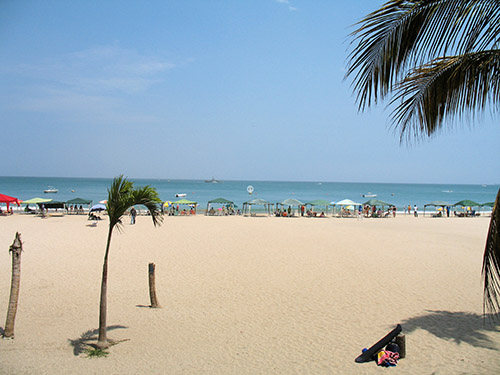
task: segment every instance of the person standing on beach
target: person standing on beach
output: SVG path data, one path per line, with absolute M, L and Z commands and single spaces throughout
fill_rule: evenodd
M 136 207 L 132 207 L 131 212 L 130 210 L 131 220 L 131 225 L 135 224 L 135 220 L 136 218 L 137 212 L 135 208 Z
M 414 217 L 418 217 L 418 209 L 417 205 L 414 205 Z

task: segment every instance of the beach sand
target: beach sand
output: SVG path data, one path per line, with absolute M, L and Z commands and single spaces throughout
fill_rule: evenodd
M 162 227 L 154 228 L 149 217 L 139 216 L 135 226 L 126 218 L 122 233 L 115 231 L 110 250 L 108 289 L 108 338 L 122 341 L 111 348 L 107 358 L 86 358 L 82 338 L 94 335 L 98 327 L 99 291 L 108 224 L 106 219 L 89 228 L 85 215 L 44 218 L 21 215 L 0 218 L 0 327 L 4 327 L 10 288 L 11 258 L 8 252 L 16 231 L 20 231 L 24 245 L 21 272 L 21 287 L 14 340 L 0 340 L 0 374 L 361 374 L 379 374 L 386 371 L 402 374 L 500 374 L 500 325 L 483 320 L 481 266 L 489 218 L 417 218 L 401 215 L 394 219 L 344 219 L 245 217 L 166 217 Z M 395 369 L 380 369 L 373 363 L 355 364 L 354 358 L 390 331 L 398 323 L 402 324 L 407 344 L 407 358 L 400 360 Z M 156 263 L 156 287 L 161 309 L 149 309 L 148 262 Z

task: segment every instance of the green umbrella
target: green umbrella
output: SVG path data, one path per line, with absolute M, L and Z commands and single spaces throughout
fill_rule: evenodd
M 195 205 L 198 203 L 194 201 L 190 201 L 186 199 L 182 199 L 177 201 L 171 202 L 174 204 L 180 204 L 191 205 Z
M 463 200 L 454 204 L 453 206 L 470 206 L 472 207 L 477 206 L 481 206 L 480 204 L 471 200 Z
M 38 204 L 47 203 L 52 201 L 52 199 L 45 199 L 36 197 L 28 200 L 25 200 L 21 203 L 24 204 Z
M 79 198 L 76 198 L 66 201 L 66 204 L 84 204 L 88 205 L 92 203 L 92 200 L 90 200 Z
M 363 205 L 376 206 L 380 206 L 384 207 L 385 206 L 394 206 L 393 204 L 378 200 L 379 199 L 371 199 L 366 202 L 363 203 Z

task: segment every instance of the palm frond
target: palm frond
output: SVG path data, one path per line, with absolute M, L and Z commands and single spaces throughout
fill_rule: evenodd
M 114 179 L 111 186 L 108 190 L 108 195 L 107 210 L 110 222 L 110 227 L 117 227 L 120 231 L 122 223 L 122 218 L 130 208 L 136 205 L 144 205 L 150 213 L 155 226 L 160 225 L 163 219 L 159 204 L 161 201 L 156 190 L 149 186 L 134 189 L 134 184 L 122 175 L 120 175 Z
M 401 141 L 405 138 L 409 139 L 421 135 L 429 137 L 441 128 L 445 119 L 466 114 L 474 115 L 474 109 L 484 109 L 489 103 L 494 108 L 500 101 L 500 50 L 487 51 L 436 59 L 430 63 L 414 69 L 401 83 L 391 104 L 400 103 L 393 112 L 392 117 L 394 129 L 399 131 Z
M 149 186 L 144 186 L 146 187 L 139 188 L 133 191 L 132 193 L 134 205 L 138 204 L 146 206 L 152 218 L 154 226 L 161 225 L 163 218 L 160 207 L 161 201 L 156 190 Z
M 493 209 L 483 259 L 482 273 L 484 284 L 484 295 L 483 308 L 484 312 L 488 311 L 493 314 L 500 315 L 500 189 L 499 189 Z
M 354 39 L 352 44 L 357 44 L 348 57 L 348 68 L 345 78 L 353 76 L 353 89 L 356 94 L 360 110 L 385 97 L 393 88 L 394 83 L 404 77 L 409 66 L 420 65 L 427 61 L 446 56 L 451 52 L 456 55 L 460 55 L 491 48 L 497 43 L 500 35 L 500 0 L 390 0 L 378 10 L 368 15 L 357 24 L 358 28 L 349 36 Z
M 133 183 L 129 181 L 122 174 L 114 179 L 111 186 L 108 190 L 108 200 L 106 205 L 109 219 L 110 221 L 110 227 L 115 227 L 116 225 L 119 230 L 122 223 L 121 220 L 122 217 L 130 206 L 130 195 L 133 190 Z

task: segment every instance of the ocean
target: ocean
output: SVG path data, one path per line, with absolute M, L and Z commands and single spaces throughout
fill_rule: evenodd
M 137 186 L 149 185 L 156 188 L 162 201 L 176 201 L 176 194 L 186 194 L 185 199 L 196 201 L 201 209 L 206 208 L 208 201 L 220 197 L 233 201 L 237 206 L 242 207 L 243 202 L 256 198 L 261 198 L 273 203 L 280 202 L 289 198 L 294 198 L 305 203 L 309 201 L 320 199 L 332 202 L 349 199 L 362 204 L 369 199 L 361 195 L 370 193 L 375 194 L 377 199 L 393 204 L 401 211 L 408 205 L 417 205 L 420 211 L 425 204 L 438 200 L 453 204 L 461 200 L 468 199 L 479 203 L 494 202 L 500 185 L 434 184 L 368 183 L 322 182 L 248 181 L 236 181 L 226 180 L 213 183 L 202 180 L 130 179 Z M 12 177 L 0 177 L 0 193 L 25 200 L 37 197 L 48 198 L 59 201 L 66 201 L 77 197 L 91 200 L 96 203 L 107 198 L 107 189 L 111 184 L 112 178 Z M 58 189 L 58 193 L 43 193 L 50 185 Z M 247 186 L 253 186 L 253 194 L 248 194 Z

